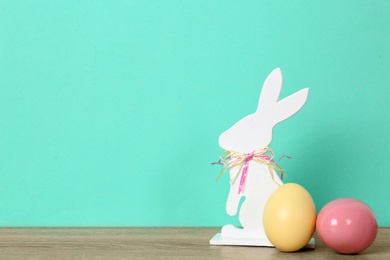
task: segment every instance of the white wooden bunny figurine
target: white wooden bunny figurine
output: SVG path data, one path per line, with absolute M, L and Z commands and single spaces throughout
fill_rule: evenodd
M 283 99 L 278 101 L 282 86 L 282 76 L 280 68 L 276 68 L 270 74 L 265 81 L 260 96 L 257 111 L 243 118 L 219 136 L 219 144 L 221 148 L 229 153 L 230 165 L 229 164 L 231 186 L 225 209 L 230 216 L 236 215 L 241 198 L 246 197 L 240 209 L 239 218 L 242 228 L 231 225 L 225 225 L 222 229 L 221 234 L 217 234 L 214 238 L 210 240 L 210 244 L 221 245 L 239 245 L 272 246 L 265 234 L 262 222 L 264 207 L 271 193 L 284 183 L 276 173 L 274 169 L 281 170 L 272 159 L 272 150 L 268 147 L 272 140 L 273 127 L 278 123 L 288 118 L 300 110 L 307 100 L 309 89 L 305 88 Z

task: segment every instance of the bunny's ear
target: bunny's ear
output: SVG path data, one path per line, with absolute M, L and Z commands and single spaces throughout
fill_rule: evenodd
M 257 112 L 262 111 L 267 111 L 272 110 L 275 106 L 279 97 L 281 90 L 283 81 L 282 76 L 282 74 L 280 68 L 275 68 L 269 75 L 265 81 L 263 85 L 259 100 L 258 109 L 257 107 Z
M 300 110 L 305 103 L 307 99 L 309 90 L 309 88 L 305 88 L 283 99 L 277 103 L 276 108 L 276 113 L 275 115 L 276 123 L 280 122 L 288 118 Z

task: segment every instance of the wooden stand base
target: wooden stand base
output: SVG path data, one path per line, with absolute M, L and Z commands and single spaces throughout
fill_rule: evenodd
M 270 247 L 274 247 L 270 241 L 266 238 L 231 238 L 223 237 L 222 238 L 221 233 L 217 233 L 210 241 L 211 246 L 212 245 L 227 245 L 248 246 L 253 246 Z M 315 247 L 315 239 L 311 238 L 309 242 L 305 247 L 305 248 L 310 249 L 314 249 Z

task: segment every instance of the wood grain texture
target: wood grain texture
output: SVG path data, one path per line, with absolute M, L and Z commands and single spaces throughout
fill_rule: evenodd
M 0 228 L 0 259 L 135 259 L 254 259 L 384 259 L 390 259 L 390 228 L 381 228 L 375 241 L 371 247 L 354 256 L 341 255 L 326 247 L 315 234 L 317 244 L 315 250 L 304 250 L 293 253 L 283 253 L 273 248 L 226 246 L 209 246 L 209 239 L 221 229 L 217 228 Z

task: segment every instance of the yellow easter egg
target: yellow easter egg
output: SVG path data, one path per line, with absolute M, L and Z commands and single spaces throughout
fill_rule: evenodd
M 296 251 L 304 247 L 309 241 L 314 233 L 316 220 L 316 210 L 314 202 L 308 191 L 300 185 L 293 183 L 289 183 L 283 185 L 274 191 L 269 198 L 264 208 L 263 223 L 264 229 L 267 236 L 270 241 L 275 247 L 281 251 L 288 252 Z

